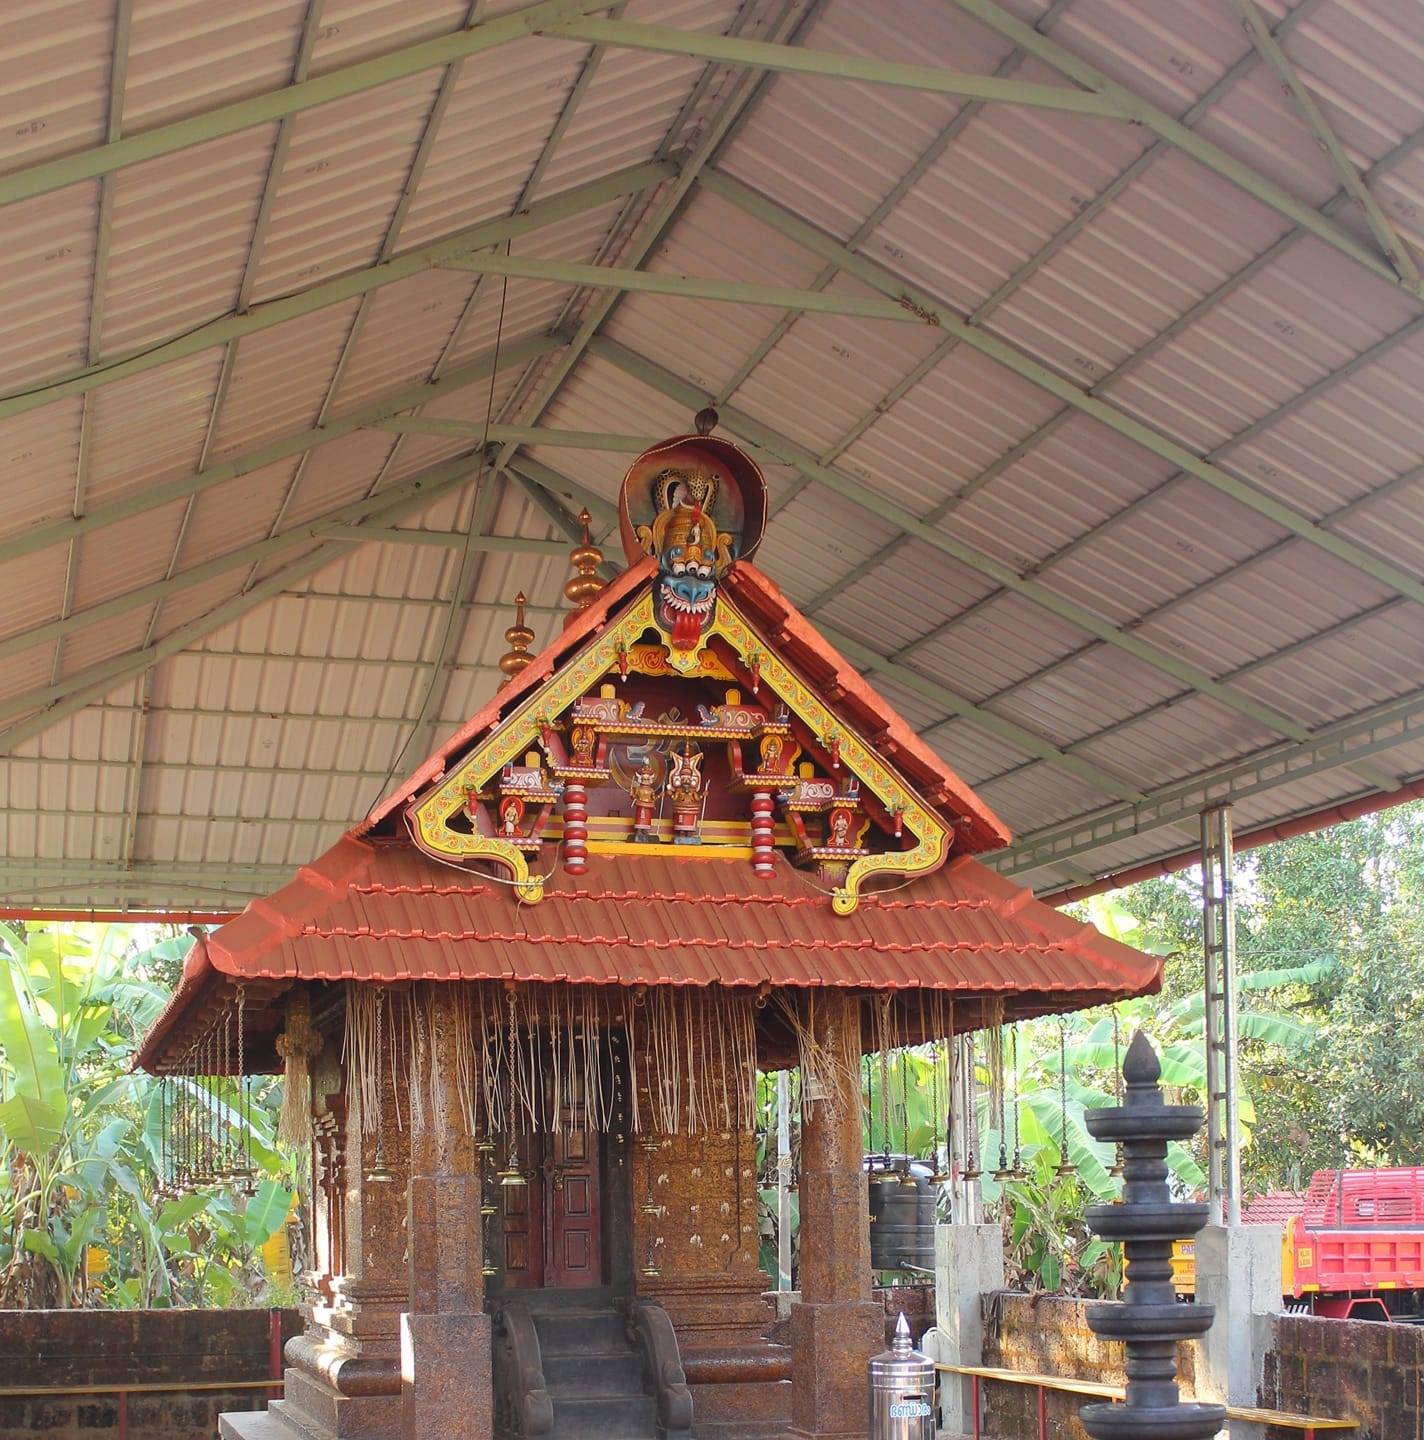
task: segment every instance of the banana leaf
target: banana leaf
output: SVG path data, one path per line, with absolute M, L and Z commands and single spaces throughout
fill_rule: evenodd
M 64 1081 L 54 1037 L 37 1012 L 21 971 L 22 961 L 18 958 L 0 963 L 0 1048 L 12 1071 L 16 1095 L 38 1102 L 56 1116 L 65 1110 Z

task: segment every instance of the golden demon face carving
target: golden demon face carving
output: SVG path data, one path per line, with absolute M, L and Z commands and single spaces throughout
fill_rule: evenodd
M 634 532 L 641 547 L 659 560 L 659 575 L 655 590 L 655 615 L 677 651 L 694 651 L 713 612 L 717 582 L 732 565 L 732 535 L 718 531 L 709 513 L 718 496 L 718 478 L 704 470 L 667 467 L 654 478 L 652 491 L 658 511 L 650 525 L 639 525 Z

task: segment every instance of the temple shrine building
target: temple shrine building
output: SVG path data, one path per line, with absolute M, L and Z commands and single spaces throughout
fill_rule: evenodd
M 175 997 L 146 1039 L 139 1063 L 159 1075 L 286 1071 L 283 1129 L 311 1154 L 307 1331 L 288 1346 L 284 1400 L 222 1420 L 228 1440 L 396 1440 L 401 1437 L 864 1435 L 866 1358 L 884 1347 L 885 1309 L 872 1299 L 861 1099 L 862 1056 L 1152 991 L 1160 963 L 1058 912 L 974 860 L 1010 840 L 1003 824 L 794 608 L 753 562 L 766 520 L 766 487 L 756 464 L 702 416 L 698 428 L 639 455 L 624 480 L 619 509 L 626 569 L 607 582 L 589 540 L 574 551 L 568 622 L 537 655 L 521 613 L 507 633 L 506 684 L 340 842 L 194 946 Z M 800 1290 L 787 1327 L 776 1329 L 758 1256 L 757 1075 L 795 1066 L 800 1074 Z

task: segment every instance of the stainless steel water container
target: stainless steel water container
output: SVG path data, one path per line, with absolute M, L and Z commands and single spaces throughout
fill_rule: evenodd
M 902 1311 L 896 1325 L 891 1349 L 873 1358 L 869 1363 L 869 1440 L 935 1440 L 935 1367 L 931 1359 L 913 1348 L 908 1322 Z

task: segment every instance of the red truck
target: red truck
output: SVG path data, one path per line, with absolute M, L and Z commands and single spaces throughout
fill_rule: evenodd
M 1286 1303 L 1324 1317 L 1405 1321 L 1418 1319 L 1424 1292 L 1424 1170 L 1424 1166 L 1360 1170 L 1316 1171 L 1306 1192 L 1273 1191 L 1252 1200 L 1242 1211 L 1242 1223 L 1283 1224 L 1283 1287 Z M 1174 1276 L 1181 1294 L 1194 1293 L 1193 1243 L 1180 1241 L 1174 1251 Z

